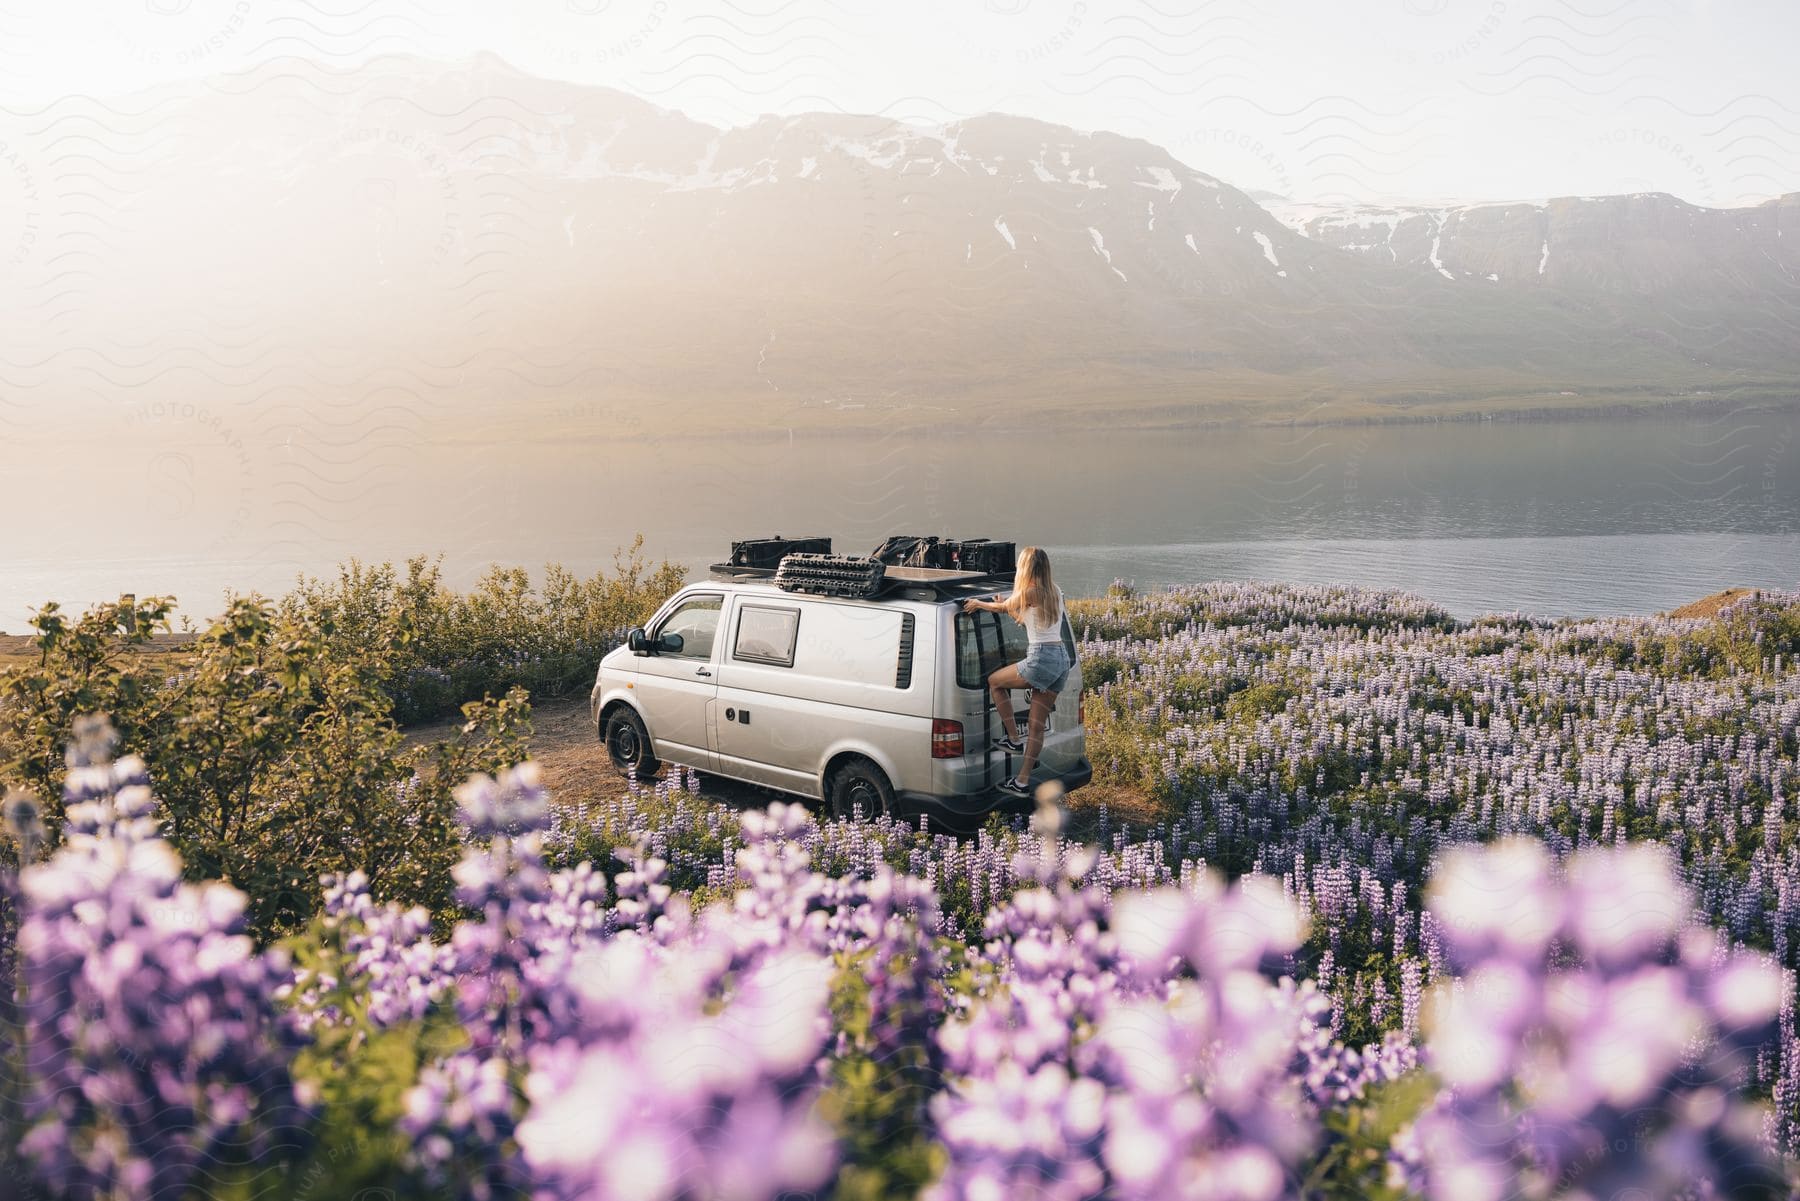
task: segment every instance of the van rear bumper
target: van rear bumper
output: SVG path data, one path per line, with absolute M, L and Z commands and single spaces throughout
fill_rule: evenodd
M 971 793 L 948 795 L 902 790 L 895 794 L 896 801 L 909 812 L 939 813 L 962 817 L 983 817 L 994 812 L 1013 813 L 1031 813 L 1035 807 L 1034 799 L 1015 796 L 996 788 Z M 1054 780 L 1062 784 L 1066 793 L 1091 782 L 1092 765 L 1084 756 L 1073 769 L 1061 774 L 1041 773 L 1034 777 L 1039 784 Z

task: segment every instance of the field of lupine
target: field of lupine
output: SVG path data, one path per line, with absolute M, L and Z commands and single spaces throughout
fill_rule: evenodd
M 452 921 L 380 901 L 360 874 L 328 878 L 311 928 L 263 947 L 244 935 L 245 897 L 226 884 L 185 879 L 144 765 L 101 721 L 84 722 L 70 743 L 63 840 L 48 852 L 29 800 L 8 804 L 25 867 L 5 887 L 17 921 L 5 1103 L 23 1192 L 52 1197 L 1016 1198 L 1789 1197 L 1800 1136 L 1800 1051 L 1793 972 L 1800 957 L 1799 596 L 1762 594 L 1703 622 L 1660 619 L 1547 624 L 1513 616 L 1460 625 L 1419 599 L 1347 589 L 1215 585 L 1081 603 L 1090 742 L 1098 777 L 1151 795 L 1163 820 L 1121 829 L 1100 814 L 1101 845 L 1064 838 L 1057 798 L 1042 796 L 1036 817 L 962 840 L 891 822 L 823 822 L 796 805 L 740 812 L 701 799 L 694 778 L 666 779 L 608 800 L 557 804 L 528 765 L 456 790 L 464 842 Z

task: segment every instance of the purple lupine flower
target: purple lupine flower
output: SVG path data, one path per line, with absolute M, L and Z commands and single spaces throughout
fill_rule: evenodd
M 68 754 L 67 840 L 51 859 L 21 872 L 23 910 L 18 942 L 25 1091 L 21 1153 L 46 1186 L 60 1193 L 125 1198 L 174 1198 L 186 1194 L 200 1175 L 232 1163 L 251 1164 L 294 1147 L 305 1136 L 311 1115 L 287 1068 L 302 1038 L 275 1001 L 290 972 L 281 951 L 256 952 L 244 931 L 245 896 L 225 883 L 184 884 L 179 857 L 159 835 L 145 765 L 133 755 L 113 761 L 114 734 L 102 719 L 84 719 Z
M 1432 1068 L 1451 1089 L 1408 1136 L 1400 1152 L 1434 1197 L 1500 1198 L 1536 1174 L 1595 1195 L 1668 1195 L 1696 1184 L 1740 1188 L 1777 1176 L 1759 1144 L 1762 1122 L 1730 1094 L 1753 1052 L 1774 1030 L 1786 988 L 1781 972 L 1761 956 L 1725 953 L 1715 933 L 1688 923 L 1691 901 L 1660 850 L 1650 847 L 1592 848 L 1576 853 L 1561 878 L 1539 844 L 1513 839 L 1486 850 L 1460 849 L 1441 860 L 1430 893 L 1463 979 L 1439 987 L 1427 1053 Z

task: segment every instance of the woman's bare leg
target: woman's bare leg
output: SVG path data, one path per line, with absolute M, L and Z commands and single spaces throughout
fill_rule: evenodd
M 1016 741 L 1019 735 L 1010 700 L 1011 689 L 1031 687 L 1019 673 L 1016 665 L 1007 665 L 997 669 L 988 678 L 990 693 L 999 712 L 1007 738 Z
M 1016 779 L 1022 783 L 1029 784 L 1031 773 L 1040 754 L 1049 715 L 1057 699 L 1058 693 L 1033 690 L 1029 715 L 1029 724 L 1021 770 Z

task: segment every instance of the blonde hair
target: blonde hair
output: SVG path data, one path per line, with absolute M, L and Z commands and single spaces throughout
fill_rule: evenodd
M 1005 605 L 1006 611 L 1017 620 L 1022 621 L 1026 608 L 1034 610 L 1044 618 L 1047 624 L 1056 622 L 1061 616 L 1048 557 L 1043 550 L 1034 546 L 1026 546 L 1020 550 L 1017 561 L 1014 590 Z

